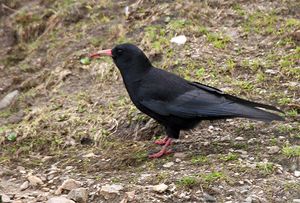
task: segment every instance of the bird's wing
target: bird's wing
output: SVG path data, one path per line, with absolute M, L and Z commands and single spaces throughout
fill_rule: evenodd
M 255 107 L 261 107 L 267 109 L 281 111 L 276 108 L 268 105 L 252 102 L 229 95 L 222 92 L 222 91 L 215 88 L 203 85 L 199 83 L 189 83 L 194 86 L 198 87 L 194 89 L 178 96 L 174 99 L 169 101 L 165 101 L 154 99 L 149 99 L 140 101 L 142 105 L 158 114 L 166 116 L 176 116 L 184 118 L 193 118 L 198 117 L 198 118 L 241 117 L 253 118 L 253 119 L 269 121 L 274 120 L 278 120 L 283 119 L 275 114 L 269 113 Z
M 253 107 L 257 107 L 266 109 L 279 112 L 281 113 L 285 113 L 284 112 L 273 106 L 265 104 L 254 102 L 243 99 L 240 98 L 232 95 L 227 94 L 216 88 L 206 85 L 196 82 L 192 82 L 188 83 L 200 89 L 202 89 L 215 94 L 219 95 L 223 95 L 226 99 L 242 104 Z
M 161 115 L 169 116 L 170 115 L 176 116 L 184 118 L 203 117 L 224 116 L 228 116 L 231 114 L 230 111 L 225 108 L 230 102 L 226 101 L 222 96 L 217 96 L 213 94 L 210 94 L 204 91 L 193 90 L 185 93 L 179 96 L 171 101 L 163 101 L 152 99 L 146 100 L 142 100 L 141 103 L 147 108 Z

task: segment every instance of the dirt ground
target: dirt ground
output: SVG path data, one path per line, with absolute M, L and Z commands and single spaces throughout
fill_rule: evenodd
M 41 202 L 189 202 L 266 203 L 300 202 L 300 15 L 300 2 L 296 0 L 238 0 L 177 1 L 163 0 L 114 1 L 102 0 L 1 0 L 0 5 L 0 193 L 0 202 L 28 203 Z M 285 112 L 285 122 L 264 123 L 245 119 L 230 119 L 211 122 L 203 120 L 196 129 L 180 133 L 182 137 L 174 143 L 174 154 L 155 160 L 148 159 L 146 155 L 160 149 L 152 142 L 165 134 L 163 129 L 153 120 L 138 111 L 131 102 L 123 85 L 120 73 L 109 58 L 98 59 L 85 66 L 79 62 L 81 58 L 97 50 L 110 48 L 122 42 L 131 42 L 143 49 L 154 65 L 182 76 L 187 79 L 213 86 L 240 97 L 276 106 Z M 187 38 L 185 45 L 178 45 L 170 42 L 171 38 L 184 34 Z M 63 198 L 55 201 L 53 197 Z

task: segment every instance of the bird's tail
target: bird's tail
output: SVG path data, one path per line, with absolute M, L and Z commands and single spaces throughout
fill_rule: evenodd
M 270 122 L 274 120 L 278 121 L 282 121 L 285 119 L 277 114 L 266 111 L 264 110 L 270 110 L 282 113 L 285 113 L 273 106 L 268 105 L 255 102 L 253 102 L 246 100 L 230 95 L 226 95 L 226 98 L 233 102 L 233 106 L 231 107 L 235 108 L 235 111 L 238 115 L 240 117 L 264 121 L 266 122 Z

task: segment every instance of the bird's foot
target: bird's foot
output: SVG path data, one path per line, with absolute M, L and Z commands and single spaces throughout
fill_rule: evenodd
M 162 150 L 156 153 L 149 155 L 149 158 L 159 158 L 163 156 L 164 155 L 168 155 L 174 152 L 171 150 L 162 149 Z
M 164 141 L 164 145 L 162 149 L 158 152 L 154 154 L 150 155 L 149 154 L 149 158 L 159 158 L 163 156 L 163 155 L 167 155 L 173 152 L 171 151 L 173 150 L 167 150 L 167 147 L 171 145 L 172 139 L 173 138 L 169 138 L 167 137 L 162 141 Z
M 167 135 L 165 138 L 161 139 L 155 141 L 154 143 L 160 145 L 165 145 L 168 139 Z

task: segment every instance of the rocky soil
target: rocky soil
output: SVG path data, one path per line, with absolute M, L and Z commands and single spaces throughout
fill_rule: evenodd
M 0 188 L 0 202 L 26 203 L 45 202 L 50 203 L 125 202 L 216 202 L 237 203 L 300 202 L 300 45 L 300 3 L 295 0 L 280 1 L 238 0 L 179 1 L 157 0 L 146 1 L 70 0 L 1 0 L 0 5 Z M 180 139 L 175 141 L 172 155 L 154 160 L 147 159 L 148 154 L 160 149 L 152 141 L 164 136 L 164 131 L 156 122 L 139 112 L 130 101 L 125 90 L 119 73 L 109 58 L 97 60 L 85 65 L 80 63 L 80 59 L 99 49 L 109 48 L 121 42 L 132 42 L 142 48 L 156 66 L 178 74 L 187 79 L 214 86 L 226 92 L 245 98 L 277 106 L 285 112 L 285 122 L 264 123 L 243 119 L 230 119 L 211 122 L 204 121 L 195 129 L 182 133 Z

